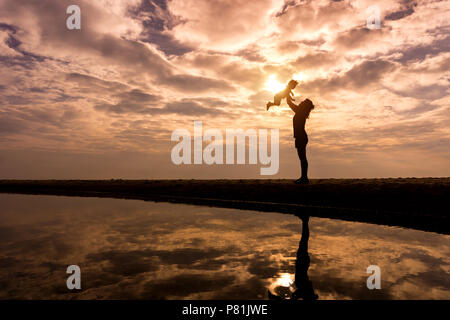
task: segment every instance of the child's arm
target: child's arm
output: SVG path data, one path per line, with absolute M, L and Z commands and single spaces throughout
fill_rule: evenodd
M 291 90 L 289 93 L 290 98 L 295 101 L 293 92 Z

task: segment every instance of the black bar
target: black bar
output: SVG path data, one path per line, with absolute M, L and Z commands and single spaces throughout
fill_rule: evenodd
M 290 318 L 303 319 L 330 317 L 334 318 L 338 315 L 353 316 L 360 319 L 370 316 L 382 319 L 387 316 L 391 317 L 397 314 L 403 318 L 421 313 L 444 314 L 450 306 L 449 300 L 443 301 L 315 301 L 311 302 L 303 301 L 257 301 L 247 300 L 213 301 L 124 301 L 46 301 L 0 301 L 0 307 L 4 314 L 11 314 L 16 316 L 27 315 L 35 316 L 40 314 L 46 317 L 53 316 L 63 320 L 66 316 L 80 318 L 99 316 L 102 320 L 109 316 L 129 319 L 134 319 L 133 315 L 139 315 L 143 319 L 248 319 L 257 320 Z M 214 315 L 206 309 L 211 310 L 215 310 Z

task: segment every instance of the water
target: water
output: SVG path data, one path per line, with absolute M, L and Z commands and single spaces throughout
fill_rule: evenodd
M 302 246 L 296 268 L 297 253 L 302 232 L 302 222 L 298 217 L 291 215 L 130 200 L 0 194 L 0 299 L 257 299 L 267 299 L 269 289 L 272 294 L 285 298 L 291 298 L 296 271 L 303 296 L 317 295 L 319 299 L 450 299 L 449 256 L 450 236 L 405 229 L 311 217 L 308 224 L 310 233 L 307 250 Z M 69 291 L 66 286 L 66 269 L 68 265 L 78 265 L 81 269 L 81 290 Z M 367 276 L 366 270 L 369 265 L 378 265 L 381 269 L 381 290 L 369 290 L 366 284 Z M 303 245 L 308 233 L 303 232 Z

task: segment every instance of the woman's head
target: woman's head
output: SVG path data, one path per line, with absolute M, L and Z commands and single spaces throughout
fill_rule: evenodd
M 311 100 L 310 99 L 306 99 L 300 103 L 300 107 L 305 111 L 306 117 L 307 118 L 308 118 L 310 113 L 315 107 Z

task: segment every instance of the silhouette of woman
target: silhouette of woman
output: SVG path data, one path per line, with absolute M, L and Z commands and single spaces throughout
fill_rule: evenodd
M 289 95 L 287 98 L 287 103 L 291 109 L 295 112 L 293 119 L 293 127 L 294 131 L 295 145 L 297 152 L 301 165 L 301 177 L 294 183 L 301 184 L 309 184 L 308 173 L 308 163 L 306 155 L 306 146 L 308 142 L 308 136 L 305 130 L 306 119 L 308 119 L 311 111 L 314 109 L 314 105 L 311 100 L 307 99 L 303 101 L 298 105 L 294 104 Z

